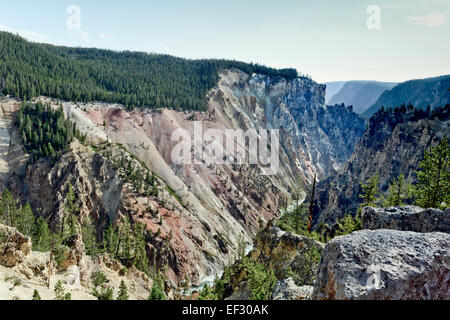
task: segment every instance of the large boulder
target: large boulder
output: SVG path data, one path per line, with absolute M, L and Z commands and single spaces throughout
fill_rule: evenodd
M 254 243 L 254 247 L 250 254 L 250 258 L 254 261 L 260 262 L 267 268 L 274 271 L 277 279 L 286 279 L 293 273 L 302 276 L 302 285 L 312 285 L 324 245 L 316 240 L 307 237 L 294 234 L 284 231 L 270 223 L 269 223 L 265 229 L 260 232 Z
M 48 269 L 50 257 L 50 252 L 42 252 L 32 251 L 26 257 L 24 261 L 16 266 L 15 268 L 20 274 L 24 276 L 28 279 L 35 279 L 46 282 L 48 278 L 49 273 Z M 51 269 L 55 270 L 56 263 L 52 259 Z
M 25 236 L 19 232 L 14 228 L 4 225 L 0 225 L 0 264 L 6 267 L 13 267 L 22 262 L 23 262 L 31 250 L 32 245 L 29 237 Z
M 318 271 L 314 292 L 313 299 L 391 299 L 395 300 L 402 299 L 450 299 L 450 235 L 445 233 L 420 233 L 391 230 L 363 230 L 348 235 L 335 238 L 326 245 Z
M 288 279 L 279 280 L 275 285 L 272 292 L 272 300 L 310 300 L 312 296 L 313 290 L 313 286 L 297 286 L 295 282 L 292 278 L 286 278 Z
M 450 233 L 450 208 L 448 208 L 444 211 L 436 209 L 425 209 L 415 206 L 407 206 L 403 207 L 376 208 L 368 207 L 362 209 L 362 225 L 363 229 L 369 229 L 373 230 L 380 229 L 391 229 L 403 231 L 410 231 L 426 233 L 431 232 L 439 232 Z

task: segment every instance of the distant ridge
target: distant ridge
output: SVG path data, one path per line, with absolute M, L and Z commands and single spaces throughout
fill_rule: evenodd
M 337 82 L 329 83 L 331 92 L 326 92 L 332 94 L 335 90 L 336 93 L 326 101 L 330 105 L 339 104 L 343 103 L 347 105 L 352 105 L 354 112 L 361 114 L 374 104 L 384 91 L 392 89 L 398 83 L 390 82 L 366 81 L 348 81 L 344 82 Z M 337 88 L 341 85 L 340 89 Z
M 326 93 L 325 100 L 327 104 L 343 87 L 345 85 L 346 81 L 336 81 L 332 82 L 328 82 L 324 84 L 326 84 Z
M 396 107 L 402 104 L 408 104 L 410 103 L 417 108 L 425 109 L 429 106 L 433 109 L 437 107 L 444 106 L 450 102 L 450 75 L 446 75 L 442 76 L 408 81 L 399 84 L 390 90 L 384 92 L 372 106 L 362 114 L 365 118 L 369 118 L 379 110 L 383 106 L 387 108 L 392 107 Z

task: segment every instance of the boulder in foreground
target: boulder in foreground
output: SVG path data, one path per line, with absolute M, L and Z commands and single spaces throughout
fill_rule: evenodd
M 402 231 L 410 231 L 426 233 L 433 232 L 439 232 L 450 233 L 450 208 L 448 208 L 444 211 L 437 209 L 425 209 L 415 206 L 405 206 L 403 207 L 375 208 L 369 207 L 365 207 L 362 212 L 362 225 L 363 229 L 369 229 L 373 230 L 380 229 L 390 229 Z
M 391 230 L 363 230 L 348 235 L 335 238 L 326 245 L 319 268 L 313 295 L 313 299 L 332 299 L 345 300 L 350 299 L 361 300 L 365 299 L 388 300 L 425 300 L 450 299 L 450 235 L 445 233 L 420 233 Z

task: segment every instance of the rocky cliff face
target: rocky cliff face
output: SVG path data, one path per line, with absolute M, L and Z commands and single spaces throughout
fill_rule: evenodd
M 8 183 L 12 175 L 17 174 L 22 174 L 25 172 L 28 156 L 22 151 L 23 147 L 19 136 L 17 130 L 13 124 L 15 114 L 19 107 L 19 103 L 13 99 L 2 99 L 0 102 L 0 192 L 4 187 L 4 185 Z
M 248 75 L 237 71 L 230 71 L 222 75 L 218 87 L 211 92 L 210 106 L 214 108 L 227 125 L 234 128 L 257 128 L 280 129 L 283 164 L 291 168 L 293 177 L 301 177 L 306 181 L 311 181 L 313 177 L 313 172 L 317 172 L 320 179 L 325 177 L 338 168 L 348 159 L 365 129 L 364 120 L 343 106 L 325 106 L 325 86 L 318 84 L 307 78 L 298 78 L 292 81 L 287 81 L 281 78 L 276 79 L 266 76 L 255 75 L 248 79 Z
M 218 85 L 208 93 L 209 111 L 205 113 L 184 113 L 166 109 L 158 111 L 140 110 L 127 110 L 120 106 L 97 103 L 82 105 L 69 102 L 63 103 L 65 113 L 96 148 L 92 149 L 74 141 L 69 151 L 55 165 L 43 160 L 26 167 L 26 161 L 11 162 L 12 144 L 14 140 L 12 118 L 1 117 L 8 125 L 1 160 L 9 165 L 4 167 L 4 181 L 16 194 L 29 201 L 34 209 L 41 209 L 40 214 L 50 216 L 53 227 L 57 227 L 62 215 L 64 199 L 70 182 L 82 204 L 81 215 L 88 216 L 96 223 L 99 233 L 118 216 L 125 216 L 145 222 L 149 231 L 161 230 L 161 237 L 148 244 L 148 252 L 155 256 L 160 266 L 169 266 L 168 276 L 177 283 L 187 275 L 194 283 L 209 275 L 218 273 L 222 267 L 236 256 L 238 239 L 242 236 L 248 243 L 258 227 L 261 219 L 264 223 L 276 216 L 281 202 L 286 202 L 294 181 L 299 178 L 306 184 L 311 181 L 315 171 L 320 179 L 337 169 L 348 158 L 365 127 L 364 120 L 342 106 L 326 107 L 324 103 L 325 87 L 305 78 L 299 78 L 292 81 L 260 75 L 249 75 L 237 70 L 223 72 Z M 261 175 L 260 169 L 253 165 L 201 164 L 183 165 L 172 163 L 171 152 L 176 143 L 171 138 L 173 132 L 180 127 L 193 133 L 194 121 L 202 121 L 202 129 L 280 129 L 280 171 L 275 175 Z M 136 167 L 158 175 L 159 198 L 147 197 L 135 191 L 114 166 L 114 160 L 123 156 Z M 148 210 L 149 205 L 157 214 L 152 216 Z M 165 246 L 169 234 L 173 234 L 169 244 Z M 43 98 L 56 106 L 59 102 Z M 18 102 L 11 102 L 17 111 Z M 163 223 L 159 225 L 160 215 Z
M 15 229 L 4 225 L 0 225 L 0 265 L 7 267 L 13 267 L 20 263 L 24 261 L 26 256 L 31 250 L 31 239 L 21 234 Z
M 418 169 L 419 162 L 423 159 L 424 151 L 439 141 L 444 136 L 450 136 L 449 108 L 447 107 L 436 116 L 415 112 L 409 109 L 392 111 L 381 113 L 371 119 L 367 130 L 356 147 L 350 159 L 339 171 L 336 175 L 332 176 L 318 184 L 317 201 L 314 220 L 316 226 L 323 221 L 332 226 L 347 212 L 355 212 L 360 202 L 359 195 L 361 191 L 360 183 L 365 182 L 374 175 L 379 174 L 380 180 L 380 189 L 382 193 L 387 191 L 389 180 L 403 173 L 410 183 L 416 180 L 414 171 Z
M 142 164 L 118 146 L 105 146 L 95 151 L 75 141 L 71 146 L 71 150 L 53 165 L 43 159 L 29 166 L 22 183 L 12 182 L 11 187 L 15 194 L 20 194 L 22 199 L 27 199 L 34 208 L 43 208 L 38 213 L 49 219 L 54 230 L 58 227 L 64 216 L 65 197 L 69 183 L 74 187 L 80 208 L 80 218 L 89 218 L 97 228 L 99 237 L 109 224 L 120 216 L 145 223 L 154 235 L 160 228 L 160 234 L 148 240 L 147 249 L 152 262 L 154 257 L 158 267 L 169 266 L 167 276 L 177 285 L 184 275 L 198 279 L 203 274 L 222 268 L 220 261 L 212 259 L 213 256 L 223 256 L 227 246 L 220 247 L 217 239 L 223 239 L 220 235 L 225 234 L 220 225 L 210 233 L 206 232 L 207 220 L 194 218 L 188 206 L 182 203 L 170 192 L 167 184 L 161 178 L 155 178 L 159 196 L 148 196 L 136 189 L 124 176 L 116 161 L 123 158 L 126 163 L 131 163 L 134 169 L 147 170 Z

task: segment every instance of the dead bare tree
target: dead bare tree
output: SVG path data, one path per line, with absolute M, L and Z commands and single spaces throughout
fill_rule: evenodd
M 314 202 L 316 183 L 317 175 L 315 172 L 314 176 L 314 180 L 312 188 L 311 195 L 310 203 L 308 215 L 308 224 L 307 226 L 308 234 L 311 234 L 312 222 L 312 218 L 314 206 Z

